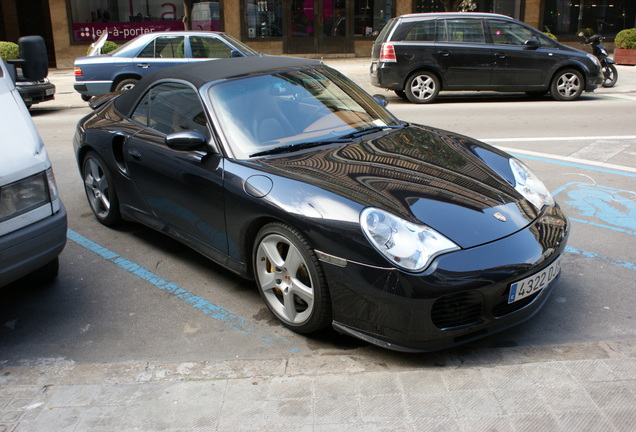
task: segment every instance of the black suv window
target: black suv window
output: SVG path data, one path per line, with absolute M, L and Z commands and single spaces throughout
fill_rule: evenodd
M 492 37 L 495 44 L 516 45 L 524 45 L 526 41 L 534 37 L 533 33 L 529 29 L 515 23 L 503 21 L 491 20 L 489 23 Z
M 473 19 L 447 19 L 443 20 L 439 20 L 437 28 L 437 41 L 445 42 L 470 43 L 485 43 L 485 38 L 482 21 Z
M 404 37 L 403 40 L 414 41 L 435 41 L 435 20 L 427 20 L 415 23 Z
M 528 28 L 513 22 L 509 22 L 501 20 L 488 20 L 493 41 L 495 44 L 514 45 L 524 45 L 526 41 L 533 38 L 539 40 L 541 46 L 546 47 L 550 47 L 554 46 L 554 42 L 548 37 L 542 34 L 535 32 Z

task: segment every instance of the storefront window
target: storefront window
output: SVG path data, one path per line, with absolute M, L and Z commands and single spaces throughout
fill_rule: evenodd
M 485 12 L 502 14 L 518 19 L 520 12 L 520 0 L 414 0 L 413 5 L 413 11 L 418 13 L 435 12 Z
M 388 21 L 392 16 L 392 0 L 355 0 L 354 7 L 354 26 L 353 31 L 355 37 L 376 37 Z
M 578 0 L 574 1 L 568 0 L 546 0 L 545 4 L 543 24 L 545 30 L 558 35 L 568 35 L 574 37 L 581 31 L 591 34 L 599 32 L 602 25 L 602 32 L 604 36 L 612 37 L 622 29 L 636 27 L 636 2 L 632 0 Z
M 282 37 L 283 0 L 246 0 L 245 3 L 246 30 L 248 39 L 263 38 Z
M 72 20 L 72 37 L 74 42 L 88 41 L 93 42 L 106 30 L 109 34 L 108 40 L 119 41 L 129 40 L 141 34 L 155 31 L 184 30 L 183 19 L 183 0 L 69 0 Z

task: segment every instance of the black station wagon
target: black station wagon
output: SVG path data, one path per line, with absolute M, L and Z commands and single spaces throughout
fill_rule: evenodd
M 371 83 L 376 86 L 392 90 L 399 96 L 414 103 L 428 103 L 434 101 L 441 90 L 481 90 L 511 92 L 525 92 L 532 96 L 541 96 L 549 92 L 554 99 L 566 101 L 577 99 L 583 91 L 592 91 L 602 83 L 599 62 L 594 56 L 559 43 L 528 25 L 503 15 L 480 13 L 428 13 L 404 15 L 389 21 L 377 38 L 372 48 Z

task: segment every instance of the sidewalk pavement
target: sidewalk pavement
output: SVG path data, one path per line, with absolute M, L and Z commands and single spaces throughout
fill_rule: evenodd
M 18 366 L 0 366 L 0 431 L 75 431 L 99 432 L 124 431 L 365 431 L 402 431 L 601 432 L 633 432 L 636 424 L 636 341 L 611 343 L 569 344 L 560 346 L 468 349 L 430 355 L 386 354 L 378 350 L 344 353 L 335 349 L 315 352 L 307 356 L 294 353 L 274 359 L 247 359 L 217 362 L 169 364 L 141 363 L 102 364 L 80 364 L 67 359 L 31 359 Z
M 544 346 L 488 348 L 465 348 L 426 355 L 410 355 L 371 349 L 362 351 L 320 350 L 307 355 L 292 353 L 273 359 L 240 359 L 217 362 L 165 364 L 147 362 L 103 364 L 82 364 L 63 358 L 37 358 L 10 365 L 0 359 L 0 432 L 54 431 L 58 432 L 143 431 L 429 431 L 630 432 L 636 431 L 636 340 Z M 72 70 L 52 70 L 49 78 L 58 86 L 56 101 L 37 105 L 32 109 L 61 109 L 87 106 L 72 89 Z M 614 89 L 600 89 L 597 93 L 617 97 L 636 91 L 636 68 L 619 67 L 619 83 Z M 369 59 L 331 60 L 327 63 L 358 81 L 366 77 Z

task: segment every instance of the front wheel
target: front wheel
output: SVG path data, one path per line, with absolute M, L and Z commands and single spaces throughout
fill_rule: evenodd
M 255 278 L 261 295 L 269 309 L 283 325 L 298 333 L 310 333 L 327 327 L 332 319 L 330 298 L 324 275 L 316 255 L 298 231 L 281 223 L 271 223 L 262 228 L 257 235 L 253 250 L 253 263 Z
M 84 158 L 82 165 L 82 176 L 84 181 L 85 191 L 90 207 L 98 221 L 107 226 L 115 225 L 121 221 L 121 216 L 119 210 L 119 203 L 117 195 L 113 185 L 112 178 L 103 159 L 94 152 L 90 151 Z
M 616 68 L 613 64 L 608 64 L 603 67 L 603 71 L 604 79 L 602 86 L 608 88 L 612 87 L 616 84 L 618 77 L 618 72 Z
M 416 72 L 408 78 L 405 88 L 406 95 L 409 101 L 420 104 L 430 103 L 435 100 L 440 90 L 440 86 L 439 79 L 432 73 L 424 71 L 425 72 Z
M 557 73 L 553 78 L 550 89 L 552 97 L 557 100 L 562 101 L 571 101 L 577 99 L 582 94 L 584 87 L 584 82 L 581 73 L 573 69 L 566 69 Z

